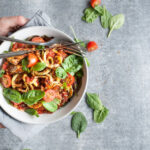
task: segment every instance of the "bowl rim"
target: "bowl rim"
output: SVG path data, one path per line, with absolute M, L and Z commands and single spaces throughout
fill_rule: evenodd
M 78 102 L 74 105 L 72 109 L 67 112 L 65 113 L 67 114 L 65 114 L 59 118 L 58 118 L 55 120 L 53 120 L 45 122 L 41 123 L 43 122 L 33 122 L 25 120 L 22 119 L 24 118 L 20 118 L 20 119 L 13 115 L 7 110 L 2 107 L 0 103 L 0 108 L 2 108 L 8 115 L 17 120 L 24 123 L 31 124 L 50 124 L 61 120 L 68 116 L 80 103 L 84 96 L 87 88 L 88 82 L 88 68 L 85 58 L 83 59 L 84 61 L 86 73 L 86 78 L 85 87 L 80 97 Z M 15 36 L 16 33 L 20 32 L 24 32 L 24 30 L 29 29 L 33 29 L 38 28 L 36 29 L 42 28 L 53 30 L 62 34 L 66 37 L 70 39 L 72 41 L 74 41 L 71 37 L 62 31 L 53 27 L 52 29 L 52 27 L 44 26 L 30 26 L 32 27 L 28 27 L 22 28 L 18 30 L 12 34 L 7 37 L 11 37 Z M 8 41 L 3 41 L 0 45 L 0 49 L 2 45 L 6 42 Z M 2 95 L 4 94 L 2 93 L 1 93 Z M 8 105 L 10 105 L 9 103 Z M 15 109 L 17 109 L 16 107 Z M 18 111 L 20 111 L 19 109 Z

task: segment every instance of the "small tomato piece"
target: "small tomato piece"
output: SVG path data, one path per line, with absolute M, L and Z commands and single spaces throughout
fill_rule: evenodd
M 63 50 L 59 50 L 58 53 L 58 54 L 62 56 L 63 60 L 64 59 L 68 56 L 67 53 L 66 54 Z
M 36 37 L 34 37 L 32 38 L 32 42 L 41 43 L 45 42 L 43 38 L 38 36 Z
M 67 86 L 71 86 L 75 81 L 75 77 L 68 73 L 67 72 L 68 75 L 66 79 Z
M 91 52 L 95 50 L 98 49 L 98 46 L 96 42 L 92 41 L 90 41 L 87 45 L 87 49 L 90 53 Z
M 93 8 L 101 3 L 101 0 L 91 0 L 91 3 L 90 1 L 92 8 L 93 6 Z
M 6 61 L 5 61 L 2 66 L 2 69 L 5 70 L 6 70 L 8 66 L 8 62 Z
M 33 66 L 38 62 L 38 58 L 35 54 L 31 53 L 28 54 L 28 58 L 29 64 L 28 62 L 28 67 L 32 67 Z
M 57 96 L 58 94 L 58 92 L 52 89 L 48 89 L 50 90 L 45 91 L 45 96 L 43 98 L 44 101 L 49 102 L 53 101 Z
M 25 44 L 21 43 L 14 43 L 12 47 L 12 51 L 16 51 L 16 49 L 21 48 L 25 48 L 27 46 Z
M 6 88 L 12 87 L 11 86 L 11 76 L 7 75 L 3 75 L 2 80 L 2 85 Z

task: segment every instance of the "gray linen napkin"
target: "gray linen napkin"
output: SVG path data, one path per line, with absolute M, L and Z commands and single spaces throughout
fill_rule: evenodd
M 1 123 L 6 127 L 15 135 L 21 139 L 23 141 L 24 141 L 32 136 L 33 136 L 39 132 L 45 127 L 49 124 L 41 125 L 36 125 L 26 124 L 16 120 L 11 117 L 7 114 L 0 108 L 0 123 Z M 53 27 L 51 24 L 50 18 L 43 12 L 39 10 L 30 20 L 26 25 L 21 28 L 23 28 L 31 26 L 49 26 L 50 28 L 54 28 Z

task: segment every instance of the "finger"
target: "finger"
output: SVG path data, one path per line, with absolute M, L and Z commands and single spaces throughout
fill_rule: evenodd
M 0 18 L 0 35 L 7 35 L 12 29 L 13 28 L 17 27 L 18 25 L 19 27 L 22 26 L 28 22 L 28 19 L 22 16 L 13 16 L 11 17 L 6 17 Z
M 6 17 L 5 20 L 5 24 L 8 28 L 9 27 L 13 28 L 17 26 L 22 26 L 28 22 L 28 19 L 22 16 L 14 16 L 10 17 Z
M 1 124 L 0 124 L 0 128 L 6 128 Z

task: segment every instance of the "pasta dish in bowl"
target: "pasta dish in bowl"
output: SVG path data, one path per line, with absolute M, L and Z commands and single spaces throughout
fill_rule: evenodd
M 24 121 L 30 123 L 44 123 L 49 121 L 41 121 L 41 120 L 45 119 L 45 116 L 52 116 L 56 114 L 59 119 L 58 113 L 65 110 L 65 108 L 70 102 L 74 100 L 74 97 L 78 96 L 79 91 L 82 87 L 82 81 L 84 74 L 84 69 L 85 63 L 83 58 L 66 51 L 66 47 L 60 44 L 55 44 L 50 47 L 38 46 L 30 45 L 19 43 L 12 43 L 9 47 L 10 51 L 35 50 L 37 51 L 19 56 L 10 57 L 6 59 L 2 62 L 0 83 L 1 81 L 3 95 L 5 99 L 10 106 L 8 107 L 14 107 L 13 110 L 18 111 L 22 113 L 26 113 L 26 118 L 28 114 L 29 118 L 34 120 L 33 122 L 29 121 Z M 54 37 L 55 35 L 39 35 L 35 34 L 25 38 L 34 42 L 45 42 L 51 39 L 52 36 Z M 35 121 L 36 119 L 40 121 Z

